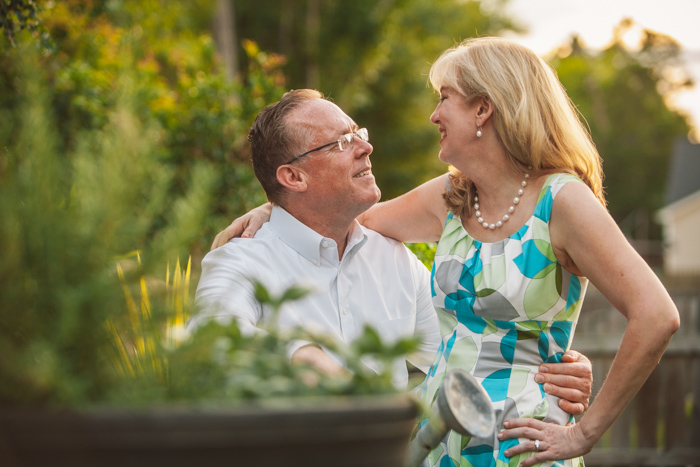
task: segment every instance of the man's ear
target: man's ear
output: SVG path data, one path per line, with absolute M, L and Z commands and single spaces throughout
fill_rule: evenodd
M 279 183 L 289 190 L 297 192 L 305 192 L 308 188 L 308 179 L 307 175 L 304 171 L 297 167 L 288 164 L 278 167 L 276 174 L 276 177 Z

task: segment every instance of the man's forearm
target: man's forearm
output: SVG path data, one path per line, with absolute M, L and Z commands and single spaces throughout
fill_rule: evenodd
M 564 410 L 575 415 L 583 413 L 588 407 L 592 386 L 592 366 L 590 361 L 585 355 L 573 350 L 568 350 L 562 358 L 562 363 L 548 363 L 540 366 L 540 372 L 536 377 L 536 381 L 544 385 L 545 392 L 560 397 L 559 405 Z

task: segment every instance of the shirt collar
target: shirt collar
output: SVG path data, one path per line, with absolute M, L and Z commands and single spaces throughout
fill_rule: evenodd
M 281 240 L 302 256 L 311 262 L 316 265 L 320 265 L 322 241 L 332 241 L 332 239 L 324 237 L 298 220 L 283 208 L 277 205 L 273 205 L 270 219 L 269 226 L 278 236 Z M 366 243 L 367 237 L 363 227 L 355 220 L 348 236 L 348 242 L 344 256 L 347 256 L 350 251 L 354 252 L 360 248 Z

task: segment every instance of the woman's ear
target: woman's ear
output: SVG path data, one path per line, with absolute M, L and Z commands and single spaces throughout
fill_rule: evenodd
M 476 118 L 477 118 L 477 124 L 482 127 L 489 119 L 493 115 L 494 107 L 492 102 L 488 96 L 481 96 L 477 102 L 478 102 Z
M 297 192 L 305 192 L 308 188 L 308 178 L 306 173 L 299 168 L 288 164 L 278 167 L 276 174 L 276 177 L 279 183 L 289 190 Z

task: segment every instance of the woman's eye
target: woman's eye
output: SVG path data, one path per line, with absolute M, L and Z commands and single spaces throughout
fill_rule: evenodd
M 443 102 L 446 98 L 447 100 L 447 96 L 441 96 L 439 100 L 441 102 Z

